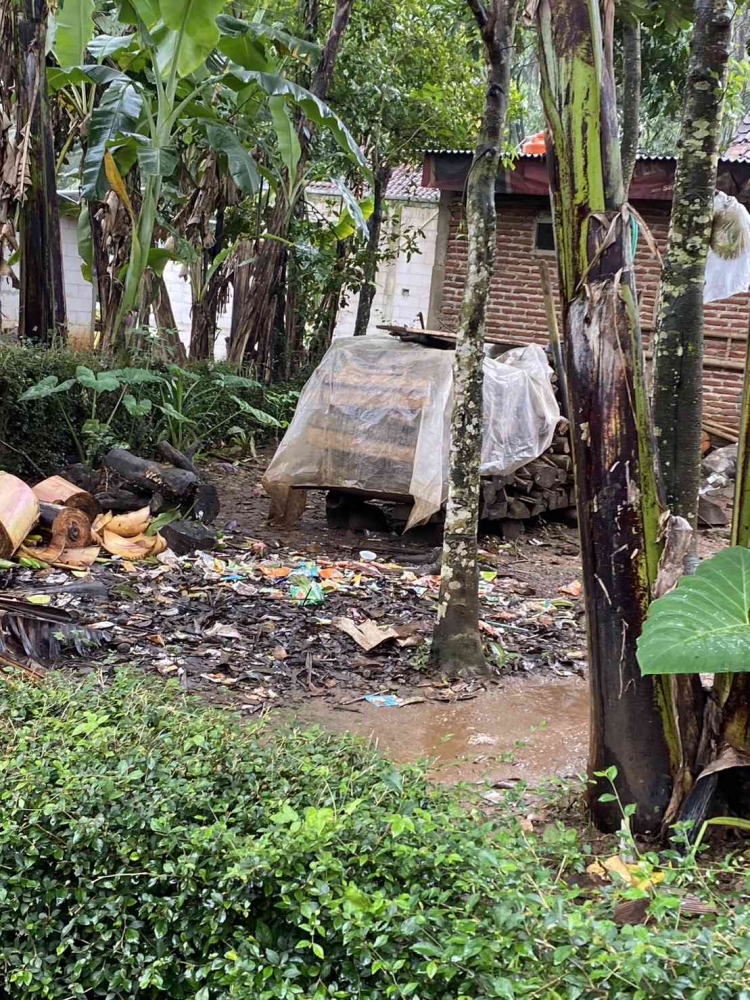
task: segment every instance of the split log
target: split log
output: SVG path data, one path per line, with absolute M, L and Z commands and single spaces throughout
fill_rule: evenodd
M 136 494 L 124 490 L 116 492 L 98 493 L 96 498 L 101 507 L 103 512 L 124 513 L 141 509 L 150 504 L 150 498 L 142 494 Z M 151 497 L 151 507 L 152 513 L 157 513 L 153 501 Z M 153 496 L 158 497 L 159 493 Z
M 191 472 L 195 475 L 200 478 L 200 473 L 190 458 L 175 448 L 168 441 L 160 441 L 157 446 L 157 450 L 164 459 L 175 467 Z
M 197 488 L 195 495 L 195 500 L 192 512 L 192 516 L 205 524 L 210 524 L 214 522 L 219 514 L 220 506 L 217 489 L 214 485 L 207 483 L 200 483 Z
M 176 555 L 187 555 L 197 550 L 210 551 L 216 547 L 217 537 L 216 532 L 201 523 L 193 521 L 179 520 L 164 526 L 161 532 L 169 547 Z
M 56 504 L 81 510 L 93 521 L 101 512 L 101 508 L 95 497 L 90 493 L 81 489 L 60 476 L 53 476 L 39 483 L 33 487 L 33 493 L 40 502 Z
M 6 472 L 0 472 L 0 558 L 8 558 L 18 549 L 37 521 L 39 510 L 38 501 L 30 487 L 20 479 Z
M 56 547 L 62 542 L 64 548 L 83 548 L 89 545 L 91 541 L 91 523 L 85 512 L 74 508 L 45 503 L 40 503 L 39 521 L 41 528 L 51 535 L 51 547 Z
M 199 481 L 198 476 L 188 470 L 161 466 L 154 462 L 140 458 L 123 449 L 112 449 L 106 456 L 104 460 L 105 467 L 117 473 L 126 483 L 150 494 L 159 492 L 172 499 L 179 501 L 191 500 L 195 494 Z

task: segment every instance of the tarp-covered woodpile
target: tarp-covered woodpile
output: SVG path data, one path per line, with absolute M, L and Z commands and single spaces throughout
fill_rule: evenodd
M 272 518 L 288 522 L 299 516 L 304 505 L 304 489 L 356 490 L 368 495 L 414 500 L 406 529 L 425 523 L 446 500 L 450 414 L 452 406 L 453 352 L 434 350 L 380 336 L 336 340 L 304 389 L 294 418 L 262 481 L 272 500 Z M 542 348 L 535 345 L 511 350 L 497 360 L 484 359 L 484 436 L 481 473 L 487 477 L 507 477 L 544 453 L 552 442 L 561 415 L 552 384 L 552 373 Z

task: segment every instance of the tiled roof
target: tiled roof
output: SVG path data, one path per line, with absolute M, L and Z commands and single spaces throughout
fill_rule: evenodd
M 723 158 L 733 160 L 750 160 L 750 112 L 748 112 L 738 128 Z
M 387 200 L 400 200 L 438 203 L 440 193 L 437 189 L 423 187 L 421 183 L 422 179 L 422 170 L 406 166 L 399 166 L 393 170 L 387 189 L 386 196 Z M 339 196 L 339 190 L 333 182 L 316 182 L 309 185 L 307 189 L 310 193 L 322 195 Z

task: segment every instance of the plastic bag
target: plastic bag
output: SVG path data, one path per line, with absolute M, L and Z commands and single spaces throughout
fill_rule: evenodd
M 293 420 L 261 482 L 272 499 L 272 515 L 279 518 L 301 509 L 297 499 L 302 489 L 347 489 L 378 493 L 396 500 L 415 500 L 407 528 L 423 523 L 439 510 L 447 495 L 454 352 L 427 348 L 382 337 L 341 338 L 335 341 L 303 390 Z M 505 353 L 502 360 L 484 359 L 484 434 L 482 454 L 482 475 L 505 475 L 538 456 L 550 445 L 560 414 L 551 383 L 552 374 L 542 347 L 532 345 Z
M 737 294 L 746 292 L 750 286 L 750 214 L 734 197 L 717 191 L 714 200 L 714 218 L 710 246 L 707 260 L 704 293 L 704 303 L 725 299 Z

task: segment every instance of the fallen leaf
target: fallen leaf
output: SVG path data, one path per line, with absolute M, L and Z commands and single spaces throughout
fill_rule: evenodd
M 274 660 L 281 661 L 285 660 L 289 656 L 285 648 L 281 646 L 276 646 L 272 651 L 272 656 Z
M 222 624 L 217 622 L 203 633 L 207 636 L 237 639 L 243 639 L 242 635 L 234 626 Z
M 350 618 L 341 617 L 334 620 L 333 625 L 341 631 L 349 635 L 362 648 L 366 651 L 370 651 L 389 639 L 394 639 L 399 636 L 394 628 L 378 626 L 372 619 L 366 619 L 360 627 Z
M 224 686 L 233 686 L 237 684 L 240 678 L 235 678 L 222 674 L 217 674 L 201 673 L 200 676 L 207 681 Z
M 614 923 L 619 926 L 641 924 L 646 922 L 648 917 L 648 909 L 651 902 L 649 898 L 640 898 L 642 899 L 626 900 L 618 904 L 614 910 L 613 919 Z
M 148 641 L 154 645 L 164 647 L 166 644 L 164 639 L 162 635 L 158 634 L 148 635 Z

